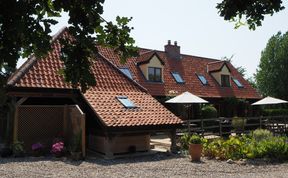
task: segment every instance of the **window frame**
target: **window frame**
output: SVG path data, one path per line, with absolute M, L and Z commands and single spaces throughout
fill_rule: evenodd
M 244 86 L 238 79 L 234 78 L 232 78 L 233 82 L 235 83 L 238 88 L 244 88 Z M 239 84 L 241 85 L 238 85 Z
M 131 79 L 133 79 L 132 73 L 131 72 L 129 68 L 127 67 L 120 67 L 119 70 L 124 74 Z M 121 70 L 127 70 L 129 74 L 127 75 L 128 74 Z
M 117 99 L 125 108 L 130 109 L 137 108 L 137 107 L 134 102 L 133 102 L 126 96 L 116 96 Z
M 202 85 L 207 86 L 205 85 L 209 85 L 209 83 L 205 76 L 202 74 L 197 74 L 196 72 L 196 74 Z M 202 77 L 205 79 L 206 83 L 202 83 L 204 82 L 201 80 L 201 76 Z
M 148 67 L 148 71 L 147 77 L 149 82 L 162 82 L 163 81 L 162 78 L 162 68 L 156 67 Z M 159 80 L 156 80 L 157 76 L 156 78 L 156 71 L 159 70 L 160 70 L 160 76 Z M 151 80 L 150 76 L 149 70 L 150 71 L 149 69 L 153 69 L 153 77 Z
M 173 77 L 176 82 L 176 83 L 183 84 L 185 83 L 185 80 L 184 80 L 179 72 L 171 72 L 172 77 Z M 173 75 L 178 75 L 182 81 L 177 81 L 177 79 L 175 78 L 178 78 Z
M 230 75 L 222 74 L 221 75 L 221 87 L 227 87 L 231 87 L 231 82 L 230 79 L 231 81 L 230 77 L 231 79 Z M 226 83 L 222 82 L 224 81 L 223 78 L 223 77 L 227 77 L 228 79 L 228 83 L 227 84 L 229 85 L 226 86 Z M 225 85 L 223 85 L 224 83 Z

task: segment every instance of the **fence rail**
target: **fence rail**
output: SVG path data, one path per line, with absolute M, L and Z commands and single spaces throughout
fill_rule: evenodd
M 283 135 L 288 133 L 288 116 L 262 116 L 260 117 L 245 117 L 243 121 L 244 122 L 243 127 L 240 128 L 233 125 L 233 118 L 226 118 L 222 117 L 218 118 L 200 119 L 190 120 L 185 120 L 183 124 L 183 129 L 179 130 L 178 134 L 182 134 L 184 132 L 201 134 L 203 136 L 215 135 L 218 136 L 228 136 L 233 133 L 239 134 L 244 133 L 248 133 L 253 130 L 260 128 L 267 129 L 273 132 L 274 134 Z

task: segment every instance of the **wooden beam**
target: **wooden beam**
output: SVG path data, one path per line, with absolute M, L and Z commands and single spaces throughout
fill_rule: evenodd
M 16 106 L 18 106 L 24 103 L 28 98 L 29 97 L 25 97 L 21 98 L 18 102 L 17 100 Z
M 85 120 L 85 114 L 83 114 L 81 118 L 81 122 L 82 136 L 82 156 L 85 157 L 86 155 L 86 127 L 85 123 L 86 125 Z
M 41 93 L 37 92 L 17 92 L 9 91 L 11 92 L 6 93 L 11 96 L 22 97 L 73 97 L 74 95 L 75 94 L 67 93 L 51 93 L 39 92 Z

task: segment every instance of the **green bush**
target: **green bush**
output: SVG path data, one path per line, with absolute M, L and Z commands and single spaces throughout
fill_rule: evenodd
M 288 115 L 288 109 L 264 109 L 262 112 L 263 116 L 275 116 Z
M 243 130 L 245 126 L 247 121 L 246 118 L 238 117 L 237 118 L 236 116 L 232 118 L 232 127 L 237 130 Z
M 24 147 L 24 142 L 19 141 L 15 141 L 12 146 L 13 153 L 15 157 L 20 157 L 24 156 L 25 152 Z
M 201 110 L 202 114 L 202 118 L 216 118 L 217 116 L 217 112 L 216 108 L 211 105 L 208 105 L 204 106 Z
M 237 160 L 244 158 L 252 159 L 257 158 L 265 158 L 281 160 L 288 160 L 288 141 L 287 137 L 283 137 L 273 136 L 268 132 L 261 130 L 256 132 L 256 134 L 245 135 L 239 136 L 241 137 L 235 136 L 230 136 L 228 140 L 220 139 L 215 139 L 204 144 L 204 155 L 211 158 L 216 158 L 224 160 L 229 159 Z
M 273 138 L 273 133 L 268 130 L 264 129 L 258 129 L 254 130 L 251 134 L 252 134 L 252 138 L 256 140 L 254 141 L 260 141 L 271 138 L 272 136 Z
M 201 144 L 205 142 L 205 139 L 196 134 L 190 135 L 186 133 L 186 134 L 183 135 L 180 139 L 181 146 L 184 150 L 188 150 L 189 146 L 189 144 L 193 143 L 194 144 Z

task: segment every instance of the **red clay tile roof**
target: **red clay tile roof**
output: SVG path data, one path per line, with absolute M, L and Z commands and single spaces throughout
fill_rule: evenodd
M 214 98 L 231 97 L 251 99 L 257 99 L 261 98 L 257 92 L 239 73 L 229 62 L 225 62 L 218 60 L 194 56 L 188 55 L 182 55 L 182 58 L 179 60 L 175 60 L 168 57 L 165 52 L 161 51 L 156 51 L 157 54 L 161 59 L 165 63 L 163 73 L 163 83 L 148 82 L 145 78 L 139 67 L 136 65 L 139 60 L 140 59 L 136 57 L 128 59 L 126 64 L 124 65 L 119 64 L 120 59 L 111 49 L 107 48 L 99 47 L 99 52 L 103 55 L 118 67 L 128 67 L 132 73 L 133 79 L 147 89 L 149 93 L 153 96 L 169 96 L 175 91 L 179 94 L 183 92 L 188 91 L 192 93 L 201 97 L 208 98 Z M 231 80 L 231 87 L 221 87 L 218 83 L 207 70 L 208 63 L 212 68 L 214 70 L 221 69 L 225 63 L 230 70 L 232 77 L 237 79 L 243 84 L 244 88 L 238 88 L 236 84 Z M 184 84 L 176 83 L 170 72 L 178 72 L 182 77 L 185 82 Z M 202 85 L 202 84 L 196 74 L 204 75 L 208 82 L 208 85 Z M 145 53 L 154 52 L 155 50 L 144 49 L 140 48 L 138 53 Z
M 231 73 L 231 71 L 229 67 L 228 67 L 226 63 L 228 62 L 224 61 L 215 61 L 217 62 L 212 62 L 207 64 L 207 71 L 210 72 L 215 72 L 220 71 L 223 67 L 225 65 L 227 66 Z
M 168 126 L 181 124 L 183 122 L 168 110 L 149 94 L 147 92 L 144 88 L 124 75 L 120 70 L 103 57 L 99 56 L 93 61 L 92 70 L 97 82 L 96 86 L 92 87 L 83 95 L 85 99 L 99 117 L 103 124 L 108 127 L 146 126 L 162 126 L 160 125 Z M 57 88 L 64 89 L 71 88 L 70 84 L 65 83 L 63 77 L 59 74 L 59 70 L 63 67 L 63 62 L 59 59 L 60 51 L 60 44 L 56 39 L 52 45 L 53 49 L 47 56 L 41 59 L 30 58 L 10 79 L 8 83 L 13 86 L 17 87 L 40 88 Z M 122 96 L 126 96 L 133 101 L 137 108 L 129 109 L 125 108 L 117 99 L 116 96 Z
M 149 52 L 145 52 L 139 55 L 139 57 L 137 59 L 137 65 L 140 65 L 145 63 L 149 63 L 153 56 L 156 55 L 162 64 L 164 65 L 164 61 L 160 58 L 156 51 L 147 51 Z

